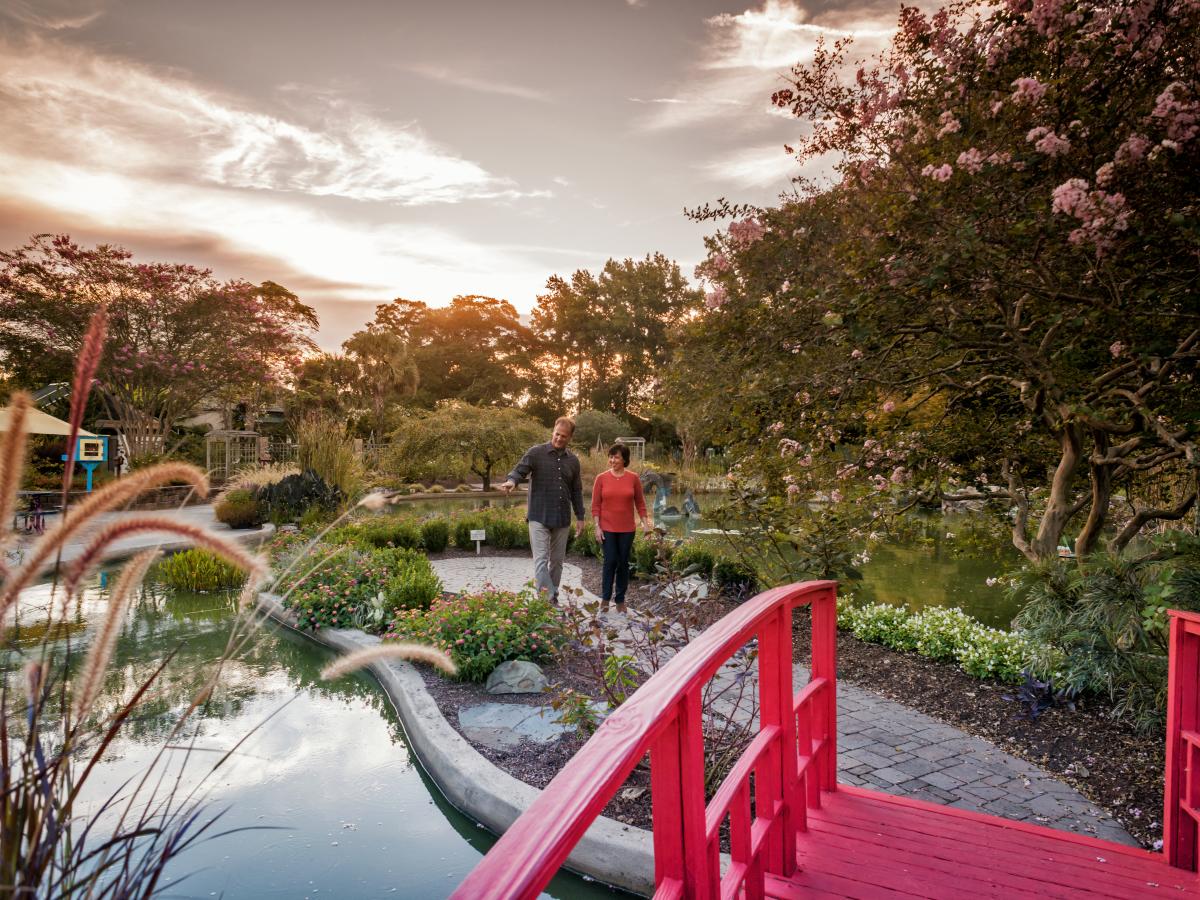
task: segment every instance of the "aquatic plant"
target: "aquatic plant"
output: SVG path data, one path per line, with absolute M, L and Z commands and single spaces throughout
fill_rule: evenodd
M 156 576 L 172 588 L 192 592 L 207 592 L 239 588 L 245 580 L 244 572 L 210 551 L 201 549 L 191 549 L 170 556 L 156 566 Z

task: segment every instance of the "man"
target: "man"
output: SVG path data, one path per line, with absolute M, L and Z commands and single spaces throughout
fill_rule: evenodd
M 527 510 L 528 525 L 533 556 L 536 588 L 554 604 L 558 603 L 558 595 L 573 511 L 576 519 L 576 535 L 582 534 L 585 522 L 580 461 L 567 447 L 575 430 L 575 423 L 569 418 L 561 417 L 555 422 L 550 442 L 529 448 L 499 489 L 508 494 L 526 478 L 530 479 Z

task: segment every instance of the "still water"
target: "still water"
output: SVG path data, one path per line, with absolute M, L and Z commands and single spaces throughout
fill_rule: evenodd
M 968 514 L 926 515 L 924 524 L 904 539 L 874 544 L 870 549 L 868 561 L 862 566 L 863 581 L 843 585 L 841 591 L 852 593 L 857 601 L 864 603 L 884 602 L 917 611 L 931 606 L 958 607 L 985 624 L 1007 630 L 1019 607 L 994 580 L 1021 565 L 1023 560 L 1014 548 L 1001 542 L 982 542 L 974 546 L 960 538 L 969 527 Z M 397 506 L 398 512 L 424 516 L 469 510 L 486 506 L 505 507 L 524 504 L 523 497 L 486 500 L 460 496 L 443 499 L 405 502 Z M 693 533 L 713 526 L 704 517 L 697 520 L 684 518 L 661 524 L 678 537 L 698 537 L 721 545 L 721 538 Z M 706 494 L 697 498 L 703 510 L 719 504 L 722 495 Z M 675 494 L 671 503 L 681 499 Z M 590 501 L 585 492 L 585 505 Z
M 165 758 L 173 776 L 194 740 L 183 781 L 186 790 L 204 778 L 222 754 L 250 734 L 238 751 L 205 782 L 212 810 L 228 809 L 216 830 L 253 829 L 205 841 L 181 854 L 167 874 L 188 877 L 168 894 L 173 897 L 282 898 L 446 897 L 493 843 L 492 836 L 449 806 L 415 761 L 393 708 L 369 675 L 322 683 L 317 675 L 331 654 L 288 630 L 268 626 L 255 630 L 224 666 L 213 700 Z M 160 682 L 156 700 L 143 706 L 90 782 L 85 796 L 94 808 L 121 784 L 144 771 L 230 640 L 233 604 L 227 595 L 179 595 L 150 585 L 124 625 L 100 705 L 114 707 L 172 651 L 177 651 Z M 106 608 L 106 591 L 97 584 L 68 612 L 73 650 L 84 649 Z M 41 585 L 23 596 L 17 641 L 40 641 L 50 588 Z M 615 897 L 615 893 L 572 876 L 558 876 L 545 896 L 564 898 Z M 60 648 L 68 634 L 55 630 Z

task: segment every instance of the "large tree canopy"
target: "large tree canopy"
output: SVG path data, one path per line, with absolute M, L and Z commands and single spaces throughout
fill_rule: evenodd
M 529 384 L 532 335 L 522 323 L 514 307 L 506 301 L 477 295 L 456 296 L 447 307 L 429 307 L 425 303 L 400 298 L 379 307 L 368 331 L 394 335 L 402 340 L 417 371 L 419 383 L 414 403 L 430 408 L 440 400 L 455 399 L 471 404 L 496 405 L 513 404 L 523 397 Z
M 677 264 L 658 253 L 641 260 L 609 260 L 597 276 L 585 270 L 576 271 L 569 281 L 557 275 L 550 278 L 532 316 L 533 327 L 542 340 L 541 386 L 534 395 L 547 406 L 561 411 L 569 404 L 579 409 L 605 410 L 623 417 L 644 411 L 652 399 L 671 354 L 671 334 L 700 304 L 702 293 L 688 285 Z
M 159 451 L 172 424 L 205 397 L 241 392 L 256 398 L 265 387 L 285 382 L 299 363 L 301 353 L 313 347 L 307 333 L 317 326 L 317 315 L 291 292 L 272 282 L 216 281 L 208 271 L 181 264 L 133 262 L 130 253 L 117 247 L 82 248 L 65 236 L 38 235 L 18 250 L 0 253 L 0 360 L 20 384 L 35 387 L 47 381 L 68 380 L 89 319 L 100 304 L 108 305 L 108 340 L 98 374 L 98 391 L 122 423 L 134 456 Z
M 741 438 L 768 442 L 797 473 L 818 449 L 839 443 L 861 448 L 853 470 L 873 476 L 877 486 L 914 479 L 929 493 L 943 492 L 950 478 L 981 493 L 1001 489 L 1017 508 L 1013 543 L 1031 558 L 1049 558 L 1070 528 L 1081 556 L 1096 547 L 1120 490 L 1134 502 L 1110 543 L 1122 547 L 1147 521 L 1184 516 L 1196 500 L 1200 400 L 1195 378 L 1200 357 L 1200 53 L 1200 6 L 1171 0 L 1117 3 L 1012 0 L 998 8 L 956 4 L 930 18 L 905 7 L 891 48 L 854 72 L 846 44 L 819 50 L 811 66 L 797 68 L 774 100 L 812 126 L 796 155 L 836 160 L 838 184 L 825 192 L 797 194 L 773 209 L 757 210 L 712 239 L 703 271 L 712 283 L 705 331 L 693 335 L 692 350 L 709 354 L 714 380 L 745 372 L 735 418 Z

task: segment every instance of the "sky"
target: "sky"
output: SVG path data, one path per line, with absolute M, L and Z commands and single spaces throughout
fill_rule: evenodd
M 777 199 L 801 168 L 783 149 L 801 133 L 801 124 L 769 104 L 792 64 L 809 60 L 816 40 L 854 33 L 857 56 L 881 47 L 894 25 L 900 4 L 878 0 L 771 0 L 755 5 L 704 0 L 343 0 L 337 3 L 312 0 L 0 0 L 0 247 L 15 249 L 37 232 L 67 233 L 82 244 L 121 244 L 141 259 L 209 266 L 219 278 L 277 281 L 295 292 L 321 315 L 320 346 L 331 350 L 370 319 L 376 306 L 398 296 L 443 306 L 455 295 L 480 294 L 507 299 L 523 314 L 533 309 L 548 277 L 660 251 L 679 262 L 690 279 L 714 224 L 691 222 L 683 212 L 719 198 L 764 205 Z

